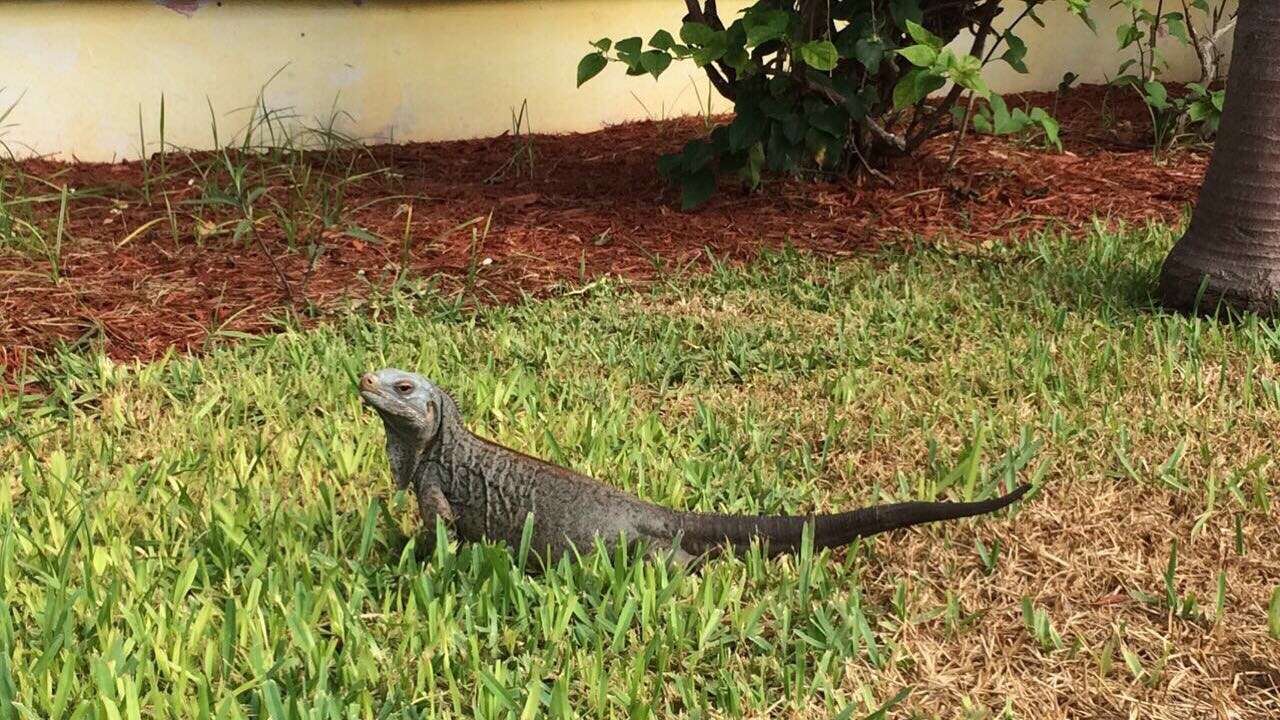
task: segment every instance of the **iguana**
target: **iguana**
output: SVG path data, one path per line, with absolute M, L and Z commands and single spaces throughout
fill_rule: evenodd
M 908 502 L 877 506 L 835 514 L 799 516 L 740 516 L 681 512 L 646 502 L 610 485 L 486 440 L 467 430 L 454 399 L 423 376 L 390 368 L 364 374 L 359 381 L 360 396 L 383 420 L 390 467 L 396 486 L 415 493 L 422 521 L 432 531 L 440 518 L 464 541 L 501 540 L 516 548 L 520 546 L 527 517 L 533 515 L 531 550 L 542 559 L 591 550 L 597 539 L 609 546 L 618 541 L 645 543 L 650 553 L 667 552 L 674 561 L 687 564 L 731 547 L 744 550 L 758 539 L 769 556 L 799 550 L 806 522 L 813 525 L 813 548 L 839 547 L 865 536 L 924 523 L 967 517 L 996 511 L 1020 499 L 1031 487 L 1024 484 L 1005 496 L 978 502 Z

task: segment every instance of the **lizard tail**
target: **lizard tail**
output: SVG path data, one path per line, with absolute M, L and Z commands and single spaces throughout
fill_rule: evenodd
M 680 516 L 681 548 L 692 555 L 714 554 L 730 546 L 743 551 L 756 539 L 761 541 L 767 555 L 775 555 L 794 552 L 800 550 L 805 524 L 813 524 L 814 550 L 847 545 L 856 539 L 888 531 L 927 523 L 968 517 L 990 513 L 1006 507 L 1019 499 L 1031 489 L 1031 485 L 1023 485 L 1004 496 L 978 502 L 908 502 L 876 506 L 835 514 L 796 516 L 755 516 L 688 513 Z

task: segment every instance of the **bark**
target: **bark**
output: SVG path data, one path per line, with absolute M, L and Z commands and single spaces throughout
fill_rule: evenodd
M 1190 225 L 1164 262 L 1159 283 L 1159 295 L 1167 308 L 1211 314 L 1221 305 L 1237 311 L 1251 311 L 1268 316 L 1280 316 L 1280 3 L 1275 0 L 1241 0 L 1233 56 L 1228 73 L 1226 102 L 1218 139 Z

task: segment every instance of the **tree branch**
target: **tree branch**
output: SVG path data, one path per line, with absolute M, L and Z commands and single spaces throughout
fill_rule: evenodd
M 701 23 L 722 32 L 725 28 L 718 14 L 716 0 L 706 0 L 705 8 L 699 4 L 698 0 L 685 0 L 687 12 L 683 20 Z M 717 62 L 708 64 L 703 68 L 711 83 L 722 96 L 731 101 L 735 99 L 736 93 L 732 84 L 736 81 L 736 71 L 722 63 Z
M 944 113 L 958 101 L 965 88 L 956 83 L 941 103 L 937 105 L 921 124 L 921 116 L 918 112 L 907 129 L 904 150 L 913 149 L 930 137 Z M 969 54 L 976 57 L 982 55 L 991 32 L 994 20 L 1000 13 L 999 0 L 989 0 L 978 11 L 979 26 L 974 36 L 974 40 Z
M 1148 42 L 1151 59 L 1150 67 L 1147 69 L 1144 80 L 1150 82 L 1154 80 L 1157 72 L 1156 68 L 1157 56 L 1157 42 L 1160 23 L 1163 18 L 1163 10 L 1164 0 L 1158 0 L 1155 16 L 1156 20 L 1152 23 L 1149 35 L 1149 42 Z

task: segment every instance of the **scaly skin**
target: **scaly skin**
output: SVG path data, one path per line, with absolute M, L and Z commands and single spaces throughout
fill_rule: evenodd
M 661 546 L 670 544 L 675 513 L 644 502 L 618 489 L 565 469 L 486 441 L 466 431 L 452 411 L 445 413 L 438 456 L 429 452 L 416 477 L 416 488 L 440 488 L 454 515 L 457 534 L 466 541 L 502 540 L 512 547 L 519 547 L 527 516 L 534 515 L 532 548 L 556 557 L 577 548 L 583 552 L 591 548 L 597 535 L 609 541 L 624 537 Z
M 1026 485 L 1003 497 L 977 503 L 901 503 L 830 515 L 806 516 L 729 516 L 679 512 L 644 501 L 607 484 L 480 438 L 467 430 L 453 398 L 422 376 L 396 369 L 386 369 L 361 377 L 360 395 L 383 419 L 392 474 L 398 486 L 414 490 L 424 524 L 433 529 L 439 517 L 465 541 L 502 540 L 512 547 L 519 547 L 527 518 L 534 516 L 531 549 L 540 559 L 554 559 L 570 552 L 588 552 L 598 539 L 610 547 L 616 542 L 641 543 L 651 552 L 669 551 L 676 562 L 689 562 L 698 556 L 714 554 L 729 546 L 744 548 L 759 540 L 774 554 L 798 550 L 805 524 L 813 524 L 815 548 L 840 546 L 867 535 L 918 524 L 993 512 L 1015 501 L 1030 488 Z

